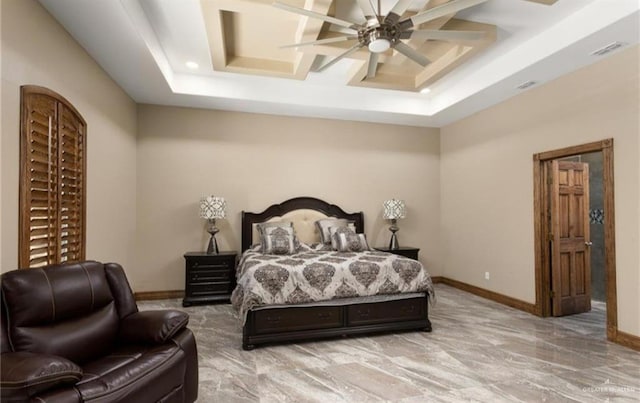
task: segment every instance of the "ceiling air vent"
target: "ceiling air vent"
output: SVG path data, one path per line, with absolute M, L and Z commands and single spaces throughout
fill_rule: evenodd
M 627 45 L 627 43 L 621 42 L 617 42 L 617 41 L 612 43 L 594 51 L 590 54 L 593 56 L 602 56 L 611 52 Z
M 520 90 L 523 90 L 535 85 L 538 82 L 534 81 L 527 81 L 517 86 L 516 88 Z

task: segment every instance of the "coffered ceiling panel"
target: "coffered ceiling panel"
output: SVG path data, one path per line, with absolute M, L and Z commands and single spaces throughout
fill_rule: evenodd
M 270 2 L 255 0 L 202 0 L 201 4 L 213 66 L 214 70 L 245 74 L 254 74 L 304 80 L 316 56 L 298 52 L 294 49 L 281 49 L 280 45 L 294 41 L 312 40 L 318 37 L 322 26 L 322 21 L 301 18 L 281 11 L 273 7 Z M 329 1 L 316 1 L 309 7 L 315 11 L 327 13 Z M 305 1 L 298 1 L 297 6 L 304 6 Z
M 313 63 L 317 58 L 325 56 L 322 60 L 330 62 L 360 42 L 356 31 L 338 25 L 325 23 L 321 20 L 274 7 L 270 1 L 254 0 L 201 0 L 214 70 L 243 74 L 260 75 L 306 80 L 309 72 L 319 69 L 323 63 Z M 413 29 L 437 31 L 444 35 L 444 39 L 413 38 L 401 41 L 428 59 L 428 65 L 422 66 L 392 48 L 377 55 L 375 76 L 368 76 L 371 51 L 365 46 L 345 57 L 354 63 L 347 75 L 343 78 L 345 85 L 417 92 L 441 78 L 457 66 L 495 42 L 497 29 L 494 25 L 454 19 L 455 12 L 423 23 Z M 336 2 L 326 1 L 287 1 L 282 4 L 363 25 L 368 24 L 359 3 L 353 1 L 342 1 L 341 7 L 336 7 Z M 400 18 L 405 19 L 446 4 L 449 0 L 414 0 Z M 459 31 L 482 34 L 479 38 L 450 40 L 445 37 L 452 31 Z M 383 3 L 388 14 L 396 2 L 392 0 L 378 3 L 379 9 L 374 11 L 381 14 Z M 314 42 L 321 41 L 321 44 L 282 48 L 283 45 Z M 346 35 L 353 35 L 350 39 L 333 43 L 332 38 L 342 38 Z

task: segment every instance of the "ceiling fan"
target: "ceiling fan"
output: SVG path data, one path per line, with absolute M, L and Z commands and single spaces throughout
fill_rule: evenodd
M 352 47 L 320 67 L 317 71 L 323 71 L 337 62 L 361 49 L 366 47 L 370 52 L 366 77 L 371 79 L 375 77 L 380 54 L 390 49 L 394 49 L 416 63 L 424 67 L 430 63 L 429 59 L 401 40 L 416 38 L 427 40 L 462 41 L 469 41 L 482 39 L 486 34 L 481 31 L 426 30 L 415 29 L 420 24 L 440 18 L 488 1 L 489 0 L 452 0 L 444 4 L 428 9 L 406 18 L 401 18 L 414 0 L 398 0 L 386 16 L 380 15 L 380 0 L 378 2 L 378 13 L 369 0 L 356 0 L 365 17 L 366 22 L 361 24 L 318 13 L 279 2 L 273 3 L 274 7 L 291 12 L 322 20 L 355 31 L 355 33 L 336 37 L 282 46 L 284 48 L 318 45 L 348 41 L 358 41 Z

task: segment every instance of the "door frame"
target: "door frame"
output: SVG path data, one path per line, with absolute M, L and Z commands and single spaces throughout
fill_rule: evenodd
M 551 297 L 550 260 L 548 244 L 548 235 L 550 231 L 546 215 L 549 208 L 548 201 L 549 191 L 547 182 L 548 174 L 548 164 L 551 160 L 599 151 L 603 153 L 604 229 L 605 272 L 606 286 L 606 332 L 608 340 L 614 341 L 618 338 L 617 315 L 616 261 L 615 256 L 615 214 L 614 191 L 614 168 L 613 139 L 610 139 L 534 154 L 534 229 L 536 301 L 535 308 L 537 316 L 547 317 L 551 315 Z

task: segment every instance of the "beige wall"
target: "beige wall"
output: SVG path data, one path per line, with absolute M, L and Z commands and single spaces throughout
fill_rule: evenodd
M 439 130 L 431 129 L 315 119 L 310 119 L 168 107 L 140 105 L 137 160 L 138 186 L 138 263 L 133 281 L 139 291 L 177 289 L 184 288 L 184 251 L 203 250 L 208 239 L 204 221 L 198 217 L 198 203 L 201 195 L 212 194 L 226 197 L 228 204 L 228 219 L 219 222 L 220 232 L 217 237 L 220 248 L 238 250 L 240 246 L 240 214 L 242 210 L 260 211 L 274 203 L 298 196 L 313 196 L 338 205 L 349 211 L 364 211 L 366 232 L 372 245 L 387 245 L 389 238 L 388 223 L 381 218 L 382 201 L 392 197 L 405 199 L 408 207 L 408 218 L 400 221 L 399 239 L 401 244 L 421 247 L 421 259 L 434 275 L 439 273 Z
M 326 199 L 351 211 L 364 210 L 367 233 L 372 245 L 386 245 L 389 239 L 388 224 L 381 219 L 381 202 L 391 196 L 406 199 L 409 218 L 400 222 L 400 244 L 421 247 L 421 258 L 433 275 L 442 275 L 534 303 L 532 154 L 610 137 L 615 138 L 616 219 L 619 329 L 640 336 L 640 240 L 640 172 L 638 47 L 633 48 L 442 129 L 441 145 L 439 130 L 339 121 L 282 117 L 144 105 L 137 106 L 123 92 L 35 0 L 2 0 L 0 8 L 2 85 L 0 107 L 2 135 L 0 143 L 0 269 L 6 272 L 17 265 L 19 122 L 19 86 L 25 84 L 43 85 L 61 93 L 77 107 L 88 123 L 88 175 L 87 258 L 123 262 L 136 292 L 184 288 L 183 252 L 204 249 L 208 238 L 203 221 L 197 216 L 199 196 L 212 193 L 228 198 L 228 219 L 220 222 L 219 242 L 222 249 L 240 249 L 240 210 L 256 211 L 288 198 L 305 195 Z M 491 281 L 484 280 L 484 271 L 491 273 Z
M 441 198 L 443 261 L 443 275 L 458 280 L 533 303 L 535 299 L 534 276 L 532 155 L 536 153 L 614 137 L 617 276 L 619 330 L 640 336 L 639 221 L 639 109 L 639 50 L 637 46 L 523 94 L 442 129 L 441 136 Z M 492 278 L 488 281 L 483 278 L 487 270 Z
M 135 250 L 136 105 L 107 75 L 95 62 L 35 0 L 1 0 L 2 32 L 2 95 L 1 180 L 1 271 L 17 268 L 19 152 L 19 124 L 20 86 L 27 84 L 45 86 L 61 94 L 75 106 L 87 121 L 87 171 L 87 258 L 120 262 L 126 266 L 133 266 Z

